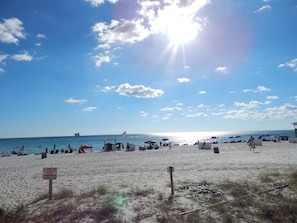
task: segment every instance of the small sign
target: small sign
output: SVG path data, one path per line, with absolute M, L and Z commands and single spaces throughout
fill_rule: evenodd
M 43 168 L 43 179 L 49 179 L 47 180 L 57 179 L 57 168 Z
M 173 172 L 174 172 L 174 167 L 170 167 L 172 166 L 168 167 L 167 168 L 167 172 L 170 172 L 168 173 Z

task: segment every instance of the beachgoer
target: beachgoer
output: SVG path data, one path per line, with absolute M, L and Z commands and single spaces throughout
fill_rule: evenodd
M 250 140 L 248 145 L 250 146 L 250 151 L 254 150 L 252 151 L 254 151 L 255 147 L 255 143 L 253 139 L 251 140 Z

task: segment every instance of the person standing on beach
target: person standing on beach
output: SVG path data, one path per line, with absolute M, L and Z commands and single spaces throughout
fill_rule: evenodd
M 255 143 L 253 139 L 250 140 L 248 145 L 250 146 L 250 151 L 254 150 L 252 151 L 254 151 L 255 147 Z

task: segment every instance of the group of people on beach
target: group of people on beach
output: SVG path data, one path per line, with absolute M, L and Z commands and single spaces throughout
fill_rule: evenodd
M 68 150 L 64 150 L 62 147 L 61 152 L 62 153 L 71 153 L 75 150 L 70 146 L 70 143 L 68 146 Z M 49 152 L 52 154 L 55 154 L 60 152 L 58 151 L 60 150 L 56 149 L 56 145 L 54 143 L 53 149 Z M 48 153 L 48 148 L 45 148 L 45 153 Z

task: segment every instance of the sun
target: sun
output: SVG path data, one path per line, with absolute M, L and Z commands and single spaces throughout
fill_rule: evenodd
M 196 37 L 197 33 L 197 28 L 196 24 L 193 23 L 189 20 L 180 18 L 177 20 L 175 20 L 171 22 L 168 25 L 167 30 L 167 34 L 169 38 L 171 43 L 174 45 L 179 45 L 184 44 L 190 41 Z

